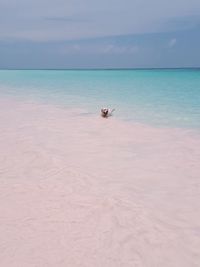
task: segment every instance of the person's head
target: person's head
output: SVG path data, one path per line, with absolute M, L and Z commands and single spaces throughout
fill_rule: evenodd
M 103 116 L 107 116 L 108 114 L 108 109 L 107 108 L 103 108 L 101 109 L 102 115 Z
M 107 113 L 108 111 L 108 109 L 106 108 L 104 108 L 102 109 L 103 113 Z

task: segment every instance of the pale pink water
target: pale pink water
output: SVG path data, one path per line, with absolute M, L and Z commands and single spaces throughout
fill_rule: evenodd
M 171 129 L 161 129 L 143 125 L 126 123 L 117 120 L 117 112 L 113 118 L 104 119 L 99 116 L 82 116 L 80 110 L 68 110 L 52 106 L 18 102 L 10 99 L 0 99 L 0 263 L 1 267 L 11 267 L 81 267 L 156 266 L 200 266 L 200 134 L 191 130 Z

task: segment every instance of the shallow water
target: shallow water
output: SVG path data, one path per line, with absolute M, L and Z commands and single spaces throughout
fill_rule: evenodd
M 175 267 L 195 267 L 199 265 L 200 259 L 199 249 L 200 245 L 200 185 L 199 181 L 200 173 L 200 134 L 194 130 L 155 127 L 119 120 L 114 117 L 105 119 L 93 114 L 86 116 L 83 110 L 61 108 L 54 105 L 33 103 L 6 97 L 0 99 L 0 203 L 0 265 L 6 267 L 39 267 L 94 266 L 117 267 L 125 266 L 152 267 L 156 266 Z
M 44 103 L 52 103 L 68 107 L 79 108 L 84 108 L 90 113 L 98 113 L 100 108 L 104 106 L 116 109 L 115 115 L 122 119 L 145 123 L 158 126 L 193 128 L 200 128 L 200 69 L 177 69 L 175 70 L 11 70 L 0 70 L 0 94 L 35 100 Z

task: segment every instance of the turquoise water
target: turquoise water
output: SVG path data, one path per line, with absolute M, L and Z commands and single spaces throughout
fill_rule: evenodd
M 86 109 L 89 113 L 98 113 L 101 107 L 106 106 L 116 109 L 115 116 L 125 120 L 146 123 L 158 126 L 196 128 L 200 128 L 200 69 L 177 69 L 175 70 L 0 70 L 0 95 L 7 95 L 17 97 L 23 99 L 29 99 L 39 101 L 43 103 L 53 103 L 57 105 L 63 105 L 67 107 L 80 107 Z

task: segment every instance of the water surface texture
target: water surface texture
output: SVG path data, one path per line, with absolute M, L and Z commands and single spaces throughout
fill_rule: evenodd
M 157 126 L 196 128 L 200 127 L 200 69 L 169 69 L 167 70 L 0 70 L 0 94 L 39 100 L 45 103 L 53 103 L 67 107 L 84 108 L 90 113 L 97 113 L 101 107 L 106 106 L 116 109 L 116 116 L 123 119 L 138 122 L 146 123 Z

